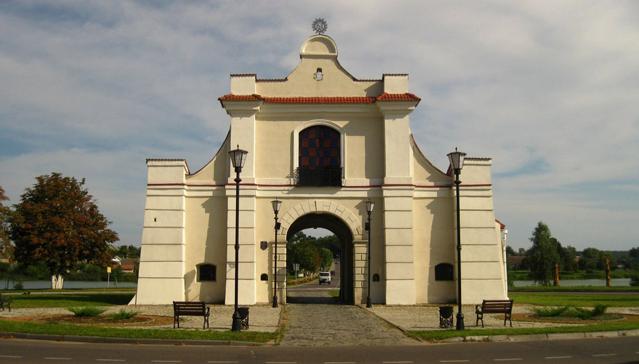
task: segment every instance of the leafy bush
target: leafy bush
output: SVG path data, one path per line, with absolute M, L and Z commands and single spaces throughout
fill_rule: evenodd
M 630 277 L 630 286 L 639 286 L 639 272 L 634 272 Z
M 106 310 L 101 308 L 90 306 L 88 307 L 73 307 L 68 309 L 69 311 L 73 313 L 75 317 L 94 317 L 98 316 L 106 311 Z
M 608 307 L 605 305 L 601 304 L 597 304 L 592 311 L 592 316 L 598 316 L 603 315 L 606 311 Z
M 556 317 L 561 315 L 566 311 L 567 311 L 569 307 L 568 306 L 564 306 L 562 307 L 558 307 L 538 308 L 534 308 L 534 310 L 537 316 L 542 317 Z
M 19 281 L 15 283 L 13 288 L 16 290 L 23 290 L 24 288 L 23 283 L 20 281 Z
M 555 317 L 574 318 L 578 318 L 583 320 L 587 320 L 596 317 L 604 315 L 607 309 L 607 305 L 598 304 L 592 309 L 588 309 L 577 307 L 568 306 L 558 307 L 534 308 L 536 316 L 541 317 Z
M 128 311 L 124 309 L 120 309 L 119 311 L 108 316 L 113 320 L 127 320 L 135 317 L 138 313 L 139 312 L 133 311 Z

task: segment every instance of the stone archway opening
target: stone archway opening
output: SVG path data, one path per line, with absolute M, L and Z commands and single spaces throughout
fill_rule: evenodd
M 348 225 L 337 216 L 327 213 L 310 213 L 299 217 L 291 224 L 286 233 L 287 242 L 291 242 L 295 235 L 310 229 L 322 228 L 331 232 L 335 237 L 329 248 L 333 254 L 334 265 L 328 270 L 333 272 L 333 283 L 323 288 L 316 279 L 300 287 L 287 287 L 287 302 L 294 303 L 331 303 L 354 304 L 354 276 L 353 235 Z M 290 257 L 287 253 L 287 266 L 289 267 L 295 262 L 289 261 Z M 334 290 L 338 290 L 338 294 L 333 294 Z

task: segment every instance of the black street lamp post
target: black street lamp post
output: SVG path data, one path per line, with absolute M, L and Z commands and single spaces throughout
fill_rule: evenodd
M 456 330 L 464 330 L 464 317 L 462 311 L 461 275 L 461 239 L 460 235 L 461 231 L 460 226 L 460 189 L 459 187 L 461 182 L 459 178 L 466 153 L 460 152 L 455 147 L 455 151 L 448 154 L 449 160 L 455 176 L 456 196 L 456 219 L 457 241 L 457 288 L 458 310 L 456 317 Z
M 273 287 L 273 291 L 272 308 L 278 308 L 277 285 L 277 261 L 278 257 L 277 254 L 278 232 L 281 226 L 278 220 L 278 215 L 281 205 L 282 201 L 276 199 L 271 201 L 272 206 L 274 214 L 274 218 L 275 222 L 274 227 L 275 232 L 274 251 L 274 264 Z
M 235 277 L 234 286 L 234 311 L 232 319 L 232 331 L 241 331 L 241 318 L 238 309 L 238 293 L 239 287 L 238 283 L 239 277 L 239 208 L 240 186 L 241 179 L 240 178 L 240 174 L 248 153 L 248 152 L 239 148 L 239 144 L 236 149 L 229 151 L 230 158 L 236 174 L 236 178 L 234 180 L 236 184 L 235 224 L 235 272 L 234 279 Z
M 366 305 L 367 309 L 372 307 L 371 298 L 371 273 L 370 275 L 371 269 L 371 214 L 374 208 L 374 202 L 370 200 L 366 200 L 367 220 L 365 227 L 368 233 L 368 239 L 367 258 L 368 262 L 367 263 L 367 274 L 368 284 Z

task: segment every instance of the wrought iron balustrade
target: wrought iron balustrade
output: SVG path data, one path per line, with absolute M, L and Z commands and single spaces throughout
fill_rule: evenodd
M 336 186 L 338 187 L 342 185 L 342 167 L 327 167 L 323 168 L 319 167 L 312 169 L 305 167 L 297 167 L 296 174 L 297 186 Z

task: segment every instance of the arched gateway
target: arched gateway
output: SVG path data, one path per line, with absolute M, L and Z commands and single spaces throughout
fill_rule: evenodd
M 355 302 L 356 294 L 361 300 L 363 282 L 361 281 L 362 275 L 358 276 L 357 292 L 355 292 L 355 275 L 356 267 L 364 266 L 365 262 L 362 258 L 363 254 L 355 255 L 355 243 L 357 242 L 357 251 L 361 253 L 363 244 L 361 240 L 354 240 L 352 231 L 343 219 L 327 211 L 319 211 L 317 212 L 311 212 L 297 218 L 286 231 L 286 240 L 288 241 L 299 231 L 310 228 L 323 228 L 332 232 L 337 238 L 340 244 L 339 270 L 340 275 L 339 279 L 340 283 L 339 302 L 344 303 L 351 304 Z M 281 297 L 287 297 L 286 293 L 282 292 Z
M 342 295 L 345 302 L 364 303 L 368 288 L 367 261 L 374 280 L 370 288 L 373 304 L 409 304 L 455 302 L 455 280 L 461 278 L 464 303 L 480 302 L 482 298 L 504 299 L 507 293 L 504 257 L 503 225 L 496 222 L 493 210 L 490 158 L 467 158 L 461 177 L 462 277 L 455 277 L 453 267 L 457 264 L 455 244 L 454 193 L 451 174 L 434 167 L 420 151 L 411 135 L 409 116 L 421 99 L 408 91 L 408 76 L 404 74 L 384 74 L 380 80 L 358 80 L 351 75 L 338 63 L 336 42 L 326 35 L 314 35 L 304 42 L 300 51 L 300 64 L 284 79 L 259 79 L 253 74 L 231 75 L 231 91 L 218 99 L 230 117 L 230 130 L 218 153 L 200 170 L 192 173 L 183 159 L 147 159 L 148 178 L 141 260 L 136 301 L 140 304 L 167 304 L 174 300 L 196 300 L 232 304 L 234 295 L 234 275 L 238 267 L 239 304 L 263 304 L 271 301 L 274 278 L 274 224 L 270 200 L 282 200 L 278 241 L 278 284 L 280 301 L 286 298 L 286 238 L 307 227 L 324 227 L 334 232 L 342 243 Z M 239 260 L 235 263 L 235 191 L 228 151 L 237 146 L 249 152 L 243 169 L 239 206 Z M 364 231 L 367 199 L 375 203 L 371 226 L 371 250 L 367 249 L 368 232 Z

